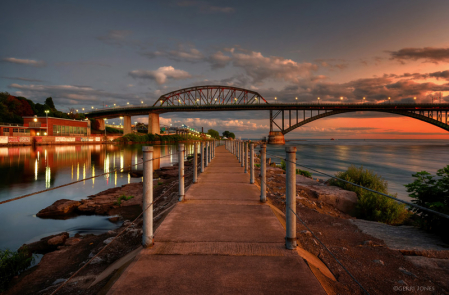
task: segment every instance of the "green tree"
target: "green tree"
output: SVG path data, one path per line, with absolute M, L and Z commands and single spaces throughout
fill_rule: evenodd
M 436 177 L 425 171 L 418 172 L 412 175 L 415 178 L 414 182 L 406 185 L 407 191 L 412 199 L 412 202 L 420 206 L 424 207 L 449 215 L 449 165 L 437 171 Z M 449 220 L 443 218 L 416 208 L 410 209 L 415 212 L 418 219 L 418 223 L 423 229 L 440 234 L 447 243 L 449 239 L 447 233 L 447 229 L 449 226 Z
M 224 137 L 231 138 L 235 139 L 235 134 L 229 131 L 225 131 L 222 133 Z
M 46 105 L 52 109 L 56 110 L 54 109 L 56 109 L 54 103 L 52 99 L 52 97 L 48 97 L 45 101 L 45 105 Z
M 213 129 L 209 129 L 207 132 L 207 134 L 211 135 L 212 138 L 219 139 L 220 137 L 219 132 Z

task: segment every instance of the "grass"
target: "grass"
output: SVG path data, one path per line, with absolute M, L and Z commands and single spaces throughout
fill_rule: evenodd
M 14 276 L 18 275 L 25 270 L 30 266 L 34 259 L 33 257 L 28 255 L 26 250 L 18 252 L 7 250 L 0 250 L 0 293 L 6 290 L 10 281 Z
M 131 199 L 135 197 L 133 196 L 129 196 L 123 195 L 119 197 L 118 196 L 117 202 L 116 200 L 115 204 L 120 206 L 122 201 L 126 201 Z

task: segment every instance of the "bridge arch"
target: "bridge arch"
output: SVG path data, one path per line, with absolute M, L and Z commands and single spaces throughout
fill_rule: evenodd
M 198 86 L 180 89 L 165 94 L 159 97 L 153 106 L 176 106 L 195 105 L 199 106 L 204 105 L 210 105 L 255 104 L 267 103 L 267 101 L 257 92 L 247 89 L 229 86 L 215 85 L 207 85 L 203 86 Z
M 441 128 L 446 131 L 449 131 L 449 124 L 442 122 L 442 116 L 437 115 L 437 120 L 432 117 L 410 111 L 403 111 L 373 110 L 369 110 L 371 111 L 388 113 L 400 115 L 410 117 L 433 125 Z M 332 111 L 326 112 L 316 115 L 297 123 L 283 130 L 282 133 L 284 135 L 302 126 L 319 119 L 327 117 L 344 113 L 356 112 L 360 110 L 334 110 Z

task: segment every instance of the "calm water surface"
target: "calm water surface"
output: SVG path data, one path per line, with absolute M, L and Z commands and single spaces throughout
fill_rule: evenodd
M 399 199 L 410 200 L 404 185 L 413 182 L 412 174 L 424 170 L 433 174 L 439 169 L 449 164 L 449 140 L 333 140 L 299 140 L 295 141 L 289 141 L 286 145 L 297 147 L 297 162 L 320 171 L 333 175 L 337 172 L 345 170 L 351 165 L 362 166 L 382 176 L 388 183 L 390 193 L 397 193 Z M 285 146 L 267 145 L 267 152 L 280 156 L 285 157 Z M 314 178 L 328 179 L 328 177 L 312 172 Z M 272 158 L 276 163 L 280 163 L 280 159 Z
M 119 226 L 109 221 L 107 216 L 81 216 L 66 220 L 39 219 L 35 214 L 61 198 L 77 200 L 113 187 L 117 187 L 132 182 L 140 182 L 141 178 L 131 178 L 126 167 L 142 161 L 141 145 L 79 145 L 75 146 L 53 146 L 0 148 L 0 201 L 104 173 L 108 174 L 63 188 L 33 196 L 6 204 L 0 205 L 0 248 L 16 249 L 22 245 L 49 235 L 67 231 L 72 235 L 76 233 L 101 233 Z M 388 181 L 390 192 L 397 193 L 399 198 L 408 199 L 404 185 L 413 181 L 412 174 L 424 170 L 434 173 L 439 169 L 449 164 L 449 140 L 308 140 L 289 142 L 286 144 L 296 146 L 298 162 L 330 174 L 347 169 L 352 164 L 373 170 Z M 176 146 L 155 146 L 155 157 L 175 154 L 153 162 L 156 169 L 163 166 L 169 166 L 177 162 Z M 268 145 L 267 152 L 285 157 L 285 146 Z M 187 144 L 187 153 L 193 153 L 193 147 Z M 142 170 L 141 165 L 137 165 L 132 170 Z M 313 172 L 313 177 L 326 178 Z M 279 164 L 280 159 L 272 158 Z
M 0 205 L 0 249 L 8 248 L 14 250 L 23 244 L 38 240 L 49 235 L 67 231 L 72 235 L 76 233 L 99 233 L 116 228 L 117 224 L 109 222 L 107 216 L 80 216 L 72 219 L 64 220 L 41 219 L 35 216 L 36 213 L 60 199 L 79 200 L 113 187 L 117 187 L 133 182 L 141 182 L 142 178 L 131 178 L 127 167 L 142 161 L 142 145 L 78 145 L 70 146 L 6 147 L 0 147 L 0 201 L 79 180 L 104 173 L 108 174 L 59 189 L 32 196 L 27 198 Z M 169 166 L 177 162 L 176 146 L 154 146 L 154 157 L 168 156 L 154 161 L 154 169 L 164 166 Z M 193 145 L 186 145 L 187 153 L 193 153 Z M 141 170 L 143 165 L 138 165 L 131 168 L 133 170 Z

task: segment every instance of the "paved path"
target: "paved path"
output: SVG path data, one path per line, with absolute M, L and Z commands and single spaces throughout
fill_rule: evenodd
M 155 233 L 155 245 L 149 249 L 143 249 L 132 264 L 128 267 L 111 289 L 108 294 L 326 294 L 316 278 L 296 251 L 286 250 L 284 246 L 285 231 L 269 206 L 259 202 L 260 190 L 254 185 L 249 184 L 249 173 L 245 174 L 236 157 L 221 146 L 216 149 L 216 156 L 199 178 L 199 183 L 192 185 L 186 193 L 186 201 L 178 204 L 169 214 Z

